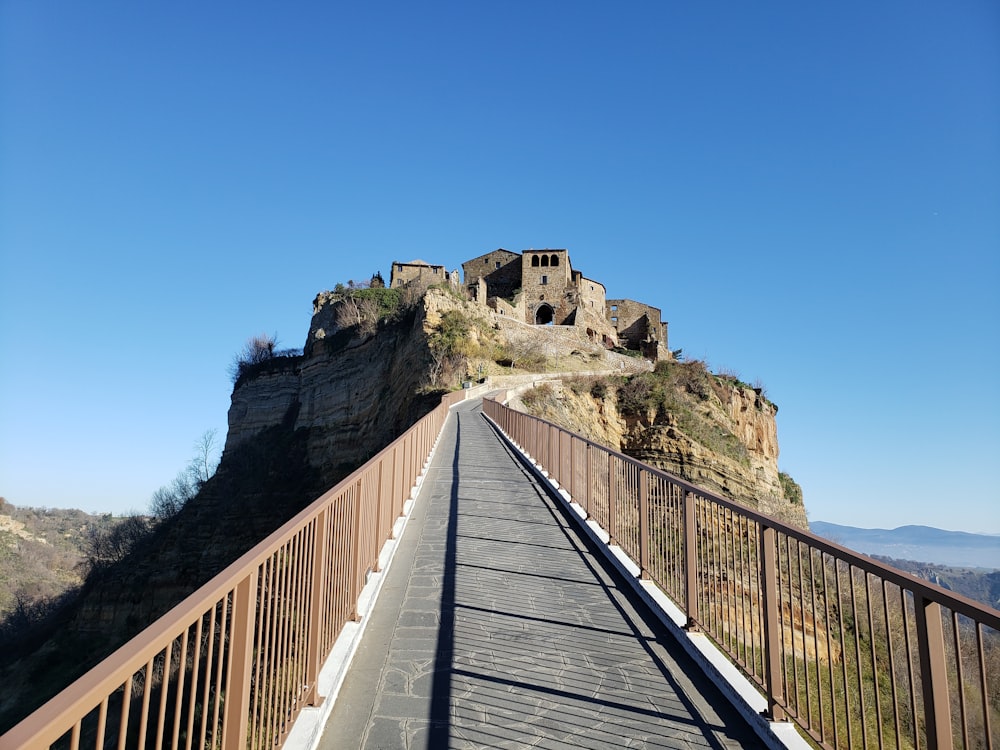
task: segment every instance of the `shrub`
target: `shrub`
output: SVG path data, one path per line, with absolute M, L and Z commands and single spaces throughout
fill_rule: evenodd
M 601 400 L 607 397 L 609 386 L 608 382 L 602 378 L 596 378 L 591 382 L 590 394 L 593 398 Z
M 662 406 L 665 400 L 663 390 L 654 374 L 643 373 L 630 378 L 620 385 L 617 391 L 617 400 L 619 411 L 623 414 L 629 416 L 644 416 Z
M 785 497 L 792 505 L 803 505 L 803 494 L 801 486 L 788 474 L 784 472 L 779 472 L 779 480 Z
M 284 366 L 296 366 L 302 353 L 302 349 L 291 349 L 277 350 L 277 336 L 265 334 L 259 334 L 248 339 L 241 350 L 237 352 L 230 366 L 230 375 L 234 385 L 238 385 L 241 379 L 252 376 L 264 371 L 272 371 L 280 369 Z
M 534 408 L 539 404 L 548 400 L 554 397 L 555 392 L 551 383 L 545 382 L 534 385 L 536 386 L 525 392 L 521 397 L 522 402 L 529 408 Z

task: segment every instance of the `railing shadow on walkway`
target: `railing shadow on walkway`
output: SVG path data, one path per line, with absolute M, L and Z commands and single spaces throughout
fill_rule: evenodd
M 991 609 L 804 531 L 715 495 L 535 417 L 508 409 L 500 399 L 484 401 L 484 411 L 539 476 L 547 479 L 595 540 L 599 540 L 634 578 L 638 589 L 670 611 L 678 629 L 687 630 L 692 650 L 702 654 L 708 668 L 722 671 L 772 719 L 791 719 L 820 746 L 832 748 L 879 747 L 1000 748 L 1000 672 L 995 668 L 1000 647 L 1000 615 Z
M 727 708 L 726 719 L 688 698 L 692 690 L 722 705 L 725 700 L 630 589 L 619 584 L 596 548 L 576 533 L 570 517 L 524 467 L 518 455 L 496 437 L 479 414 L 458 412 L 447 498 L 422 498 L 420 502 L 447 502 L 438 626 L 434 645 L 427 727 L 420 716 L 418 689 L 379 685 L 351 686 L 355 694 L 374 692 L 368 703 L 350 702 L 349 714 L 371 712 L 365 727 L 378 737 L 354 738 L 360 748 L 403 742 L 409 747 L 472 747 L 544 739 L 551 747 L 613 746 L 639 736 L 656 746 L 686 747 L 688 741 L 712 748 L 755 746 L 759 744 L 748 726 Z M 470 466 L 477 461 L 462 437 L 472 425 L 487 432 L 495 450 L 509 466 L 505 473 L 521 475 L 533 496 L 531 502 L 498 503 L 481 495 L 490 478 L 469 478 Z M 397 657 L 392 644 L 385 668 L 396 674 L 408 671 L 409 684 L 428 677 L 409 663 L 421 654 L 412 628 L 396 627 L 393 636 L 407 643 Z M 602 602 L 609 612 L 560 617 L 562 603 L 537 602 L 556 595 L 575 600 L 578 588 L 593 590 L 586 603 Z M 437 568 L 418 561 L 412 572 L 419 576 Z M 537 557 L 553 574 L 539 573 L 533 566 Z M 516 539 L 526 527 L 536 536 Z M 347 747 L 347 736 L 328 744 Z M 534 548 L 532 554 L 516 549 L 524 545 Z M 497 512 L 517 506 L 517 514 Z M 385 702 L 400 704 L 395 714 Z M 406 663 L 394 668 L 396 658 Z M 685 673 L 683 686 L 676 678 Z M 400 621 L 413 621 L 401 613 Z

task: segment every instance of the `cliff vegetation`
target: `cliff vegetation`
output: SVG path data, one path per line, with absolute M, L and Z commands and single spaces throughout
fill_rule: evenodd
M 653 371 L 626 376 L 603 376 L 571 379 L 526 391 L 519 399 L 524 409 L 605 445 L 731 499 L 801 527 L 806 528 L 806 516 L 801 488 L 789 475 L 778 470 L 779 451 L 775 418 L 777 409 L 760 388 L 751 387 L 734 376 L 712 374 L 701 361 L 658 361 Z
M 487 378 L 503 387 L 529 382 L 544 373 L 559 373 L 565 385 L 539 387 L 523 397 L 526 406 L 543 416 L 692 481 L 804 524 L 805 515 L 796 485 L 777 471 L 776 407 L 761 393 L 729 377 L 712 375 L 699 363 L 662 362 L 655 368 L 641 357 L 609 351 L 580 327 L 533 326 L 471 303 L 449 285 L 423 290 L 347 284 L 316 296 L 309 331 L 302 349 L 278 349 L 276 337 L 264 334 L 251 338 L 233 361 L 234 382 L 224 450 L 217 472 L 199 471 L 196 481 L 154 498 L 154 512 L 121 525 L 124 542 L 83 572 L 77 592 L 25 629 L 0 643 L 0 733 L 127 641 L 388 443 L 438 403 L 444 391 Z M 67 570 L 71 563 L 53 563 L 53 570 Z

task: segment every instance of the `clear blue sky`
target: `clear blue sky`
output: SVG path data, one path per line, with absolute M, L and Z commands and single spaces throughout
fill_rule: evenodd
M 566 247 L 576 268 L 606 283 L 608 293 L 659 305 L 670 324 L 670 346 L 764 384 L 779 408 L 780 465 L 802 484 L 811 518 L 871 528 L 915 524 L 1000 533 L 1000 71 L 1000 6 L 994 0 L 809 3 L 234 3 L 0 0 L 0 494 L 16 504 L 114 511 L 146 509 L 151 493 L 182 469 L 204 430 L 225 432 L 231 356 L 252 333 L 275 332 L 284 346 L 302 346 L 316 292 L 417 257 L 452 267 L 487 250 Z

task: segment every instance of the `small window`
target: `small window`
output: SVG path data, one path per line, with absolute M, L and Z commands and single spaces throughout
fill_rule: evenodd
M 592 285 L 590 285 L 590 290 L 592 291 L 594 290 L 594 286 Z
M 611 310 L 613 311 L 617 311 L 618 307 L 617 305 L 611 305 Z
M 612 316 L 611 321 L 613 324 L 617 324 L 618 320 L 618 318 L 617 317 L 613 317 Z
M 541 284 L 543 285 L 547 285 L 548 283 L 548 276 L 546 275 L 542 275 L 541 280 Z
M 397 268 L 398 271 L 402 271 L 403 269 L 403 265 L 398 263 Z
M 435 275 L 438 274 L 440 269 L 435 267 L 433 270 L 433 272 Z

